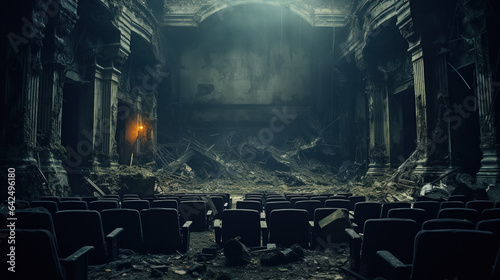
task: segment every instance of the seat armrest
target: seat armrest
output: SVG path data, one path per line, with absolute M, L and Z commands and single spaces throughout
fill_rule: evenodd
M 267 223 L 264 219 L 264 221 L 260 221 L 262 236 L 262 244 L 263 246 L 267 246 L 268 242 L 269 235 L 268 234 L 268 230 Z
M 352 228 L 356 231 L 354 232 L 358 232 L 359 226 L 358 224 L 353 221 L 351 223 Z
M 361 245 L 361 238 L 359 234 L 355 232 L 352 228 L 346 228 L 345 231 L 350 241 L 350 250 L 351 266 L 353 270 L 358 271 L 360 266 L 360 261 L 361 261 L 360 257 Z
M 223 207 L 224 209 L 228 209 L 229 206 L 227 202 L 225 202 Z
M 179 252 L 183 254 L 185 253 L 189 250 L 190 236 L 190 226 L 191 226 L 193 222 L 191 221 L 186 221 L 182 227 L 181 230 L 181 235 L 182 241 L 181 252 Z
M 106 236 L 106 242 L 108 257 L 108 259 L 112 261 L 118 259 L 119 243 L 120 234 L 125 230 L 122 228 L 115 228 L 115 230 L 114 230 Z
M 312 230 L 314 227 L 314 221 L 309 221 L 309 226 Z
M 352 211 L 348 211 L 349 215 L 348 215 L 350 220 L 353 220 L 354 218 L 354 211 L 350 210 Z
M 314 221 L 308 221 L 308 227 L 309 245 L 309 249 L 315 249 L 312 247 L 316 245 L 315 241 L 314 230 Z
M 94 250 L 94 246 L 85 246 L 80 249 L 71 255 L 63 259 L 60 259 L 60 264 L 64 267 L 65 271 L 65 275 L 67 280 L 88 280 L 88 254 Z
M 206 215 L 206 221 L 207 229 L 208 229 L 212 228 L 213 224 L 212 225 L 213 217 L 213 211 L 211 210 L 207 210 Z
M 215 241 L 217 244 L 221 244 L 222 242 L 221 234 L 222 226 L 222 221 L 220 219 L 216 219 L 214 222 L 215 240 Z
M 266 216 L 264 211 L 261 211 L 260 214 L 261 220 L 265 221 L 266 220 Z
M 385 278 L 388 280 L 409 280 L 411 273 L 412 265 L 408 265 L 403 263 L 391 253 L 385 250 L 377 251 L 377 256 L 383 260 L 383 264 L 385 273 Z

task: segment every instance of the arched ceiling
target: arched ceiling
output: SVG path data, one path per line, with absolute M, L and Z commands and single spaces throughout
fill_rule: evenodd
M 300 16 L 312 26 L 321 27 L 341 27 L 346 25 L 347 18 L 355 1 L 351 0 L 164 0 L 165 6 L 165 15 L 162 22 L 167 26 L 197 26 L 207 18 L 215 14 L 223 19 L 224 13 L 229 12 L 236 6 L 248 4 L 266 4 L 285 8 Z

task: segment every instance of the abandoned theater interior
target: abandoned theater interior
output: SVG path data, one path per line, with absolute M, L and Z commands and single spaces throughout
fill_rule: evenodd
M 353 279 L 500 280 L 500 1 L 489 0 L 20 0 L 4 2 L 1 10 L 0 79 L 3 94 L 0 100 L 0 192 L 0 279 Z

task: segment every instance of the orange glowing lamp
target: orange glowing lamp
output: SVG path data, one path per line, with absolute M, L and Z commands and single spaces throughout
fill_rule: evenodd
M 144 127 L 141 125 L 140 127 L 139 125 L 139 130 L 143 130 Z

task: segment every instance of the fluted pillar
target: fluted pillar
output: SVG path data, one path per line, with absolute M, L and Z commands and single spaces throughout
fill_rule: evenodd
M 403 37 L 408 41 L 409 45 L 408 51 L 411 55 L 413 67 L 414 90 L 415 100 L 417 144 L 417 165 L 414 171 L 415 175 L 421 175 L 426 180 L 434 179 L 444 173 L 450 168 L 448 155 L 450 154 L 449 139 L 449 123 L 443 122 L 443 115 L 448 97 L 448 87 L 446 58 L 444 54 L 440 54 L 436 53 L 436 48 L 431 49 L 424 46 L 421 35 L 414 28 L 410 7 L 410 1 L 404 1 L 398 11 L 398 19 L 397 24 Z
M 389 114 L 387 90 L 387 86 L 380 86 L 368 79 L 367 84 L 366 92 L 368 96 L 369 120 L 369 168 L 366 174 L 375 177 L 384 175 L 390 166 L 390 161 L 389 157 L 390 151 L 389 124 Z
M 62 166 L 62 161 L 66 156 L 66 151 L 61 145 L 62 112 L 63 102 L 63 90 L 65 78 L 65 70 L 70 62 L 73 50 L 70 48 L 71 34 L 77 19 L 77 1 L 64 1 L 58 10 L 58 14 L 47 28 L 45 33 L 44 46 L 42 53 L 42 57 L 43 71 L 40 77 L 40 82 L 38 104 L 38 108 L 37 141 L 40 148 L 39 156 L 40 160 L 40 168 L 46 177 L 49 183 L 49 194 L 62 196 L 70 193 L 66 171 Z
M 96 64 L 94 79 L 94 101 L 93 132 L 94 160 L 95 164 L 102 166 L 107 166 L 116 165 L 118 161 L 117 145 L 115 137 L 117 125 L 118 103 L 118 94 L 120 79 L 122 74 L 120 70 L 129 55 L 129 41 L 119 43 L 115 43 L 104 46 L 105 61 L 108 65 L 104 68 Z
M 37 128 L 38 102 L 38 93 L 40 78 L 42 72 L 41 53 L 44 24 L 35 16 L 34 8 L 27 7 L 26 21 L 40 28 L 31 29 L 30 39 L 15 46 L 8 46 L 6 55 L 8 60 L 6 75 L 4 102 L 4 107 L 0 110 L 3 134 L 0 138 L 1 148 L 1 159 L 2 177 L 8 168 L 14 168 L 16 172 L 16 197 L 29 199 L 41 194 L 46 186 L 38 171 L 36 134 Z M 19 31 L 13 25 L 12 34 L 23 34 L 19 25 Z M 1 198 L 7 193 L 2 193 Z
M 490 65 L 488 39 L 487 32 L 496 32 L 493 30 L 486 30 L 486 19 L 484 9 L 488 8 L 483 1 L 464 1 L 464 8 L 469 11 L 469 15 L 464 22 L 465 29 L 468 33 L 467 36 L 473 38 L 476 64 L 476 69 L 475 73 L 476 85 L 475 90 L 477 99 L 476 101 L 479 111 L 479 122 L 481 136 L 480 140 L 482 153 L 481 167 L 479 171 L 476 175 L 476 186 L 480 188 L 488 188 L 490 195 L 493 199 L 500 199 L 500 140 L 499 134 L 500 118 L 499 99 L 498 95 L 500 84 L 492 81 L 493 75 Z

